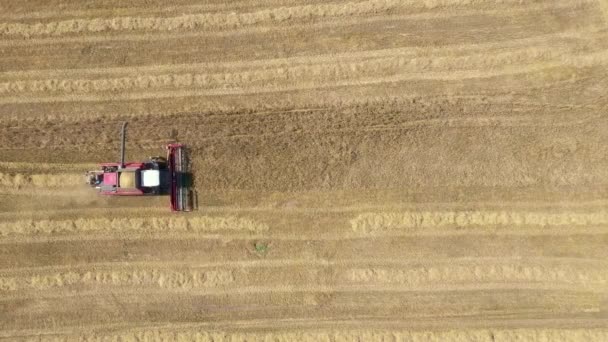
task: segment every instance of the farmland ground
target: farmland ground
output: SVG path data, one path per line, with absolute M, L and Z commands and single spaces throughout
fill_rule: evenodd
M 608 341 L 608 5 L 606 0 L 471 0 L 367 0 L 171 1 L 152 0 L 83 2 L 25 0 L 0 3 L 0 340 L 365 341 Z M 99 162 L 117 159 L 119 122 L 129 121 L 128 159 L 137 160 L 161 153 L 164 144 L 175 139 L 190 145 L 200 210 L 184 215 L 169 214 L 167 198 L 101 198 L 81 184 L 80 174 Z

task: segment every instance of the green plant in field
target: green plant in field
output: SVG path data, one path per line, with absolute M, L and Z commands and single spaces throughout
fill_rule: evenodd
M 267 253 L 268 249 L 268 243 L 264 242 L 258 242 L 260 241 L 254 243 L 254 245 L 255 251 L 259 254 L 264 255 Z

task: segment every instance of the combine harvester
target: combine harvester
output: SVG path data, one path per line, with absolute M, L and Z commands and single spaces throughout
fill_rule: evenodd
M 100 163 L 100 170 L 90 171 L 86 173 L 87 184 L 98 189 L 100 194 L 114 196 L 170 195 L 171 211 L 192 211 L 195 206 L 195 195 L 192 189 L 192 178 L 189 168 L 189 162 L 186 148 L 183 144 L 173 143 L 166 145 L 167 157 L 151 157 L 145 162 L 125 162 L 126 122 L 122 124 L 121 133 L 120 163 Z

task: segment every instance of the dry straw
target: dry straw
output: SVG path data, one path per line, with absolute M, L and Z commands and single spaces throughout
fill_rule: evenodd
M 113 219 L 107 218 L 84 218 L 72 220 L 23 220 L 0 223 L 0 236 L 21 235 L 29 236 L 36 235 L 45 235 L 91 233 L 114 233 L 133 232 L 137 233 L 180 232 L 207 232 L 224 231 L 247 232 L 253 233 L 266 231 L 270 228 L 266 225 L 246 218 L 197 216 L 195 217 L 157 217 L 135 218 L 117 218 Z
M 33 289 L 40 290 L 70 286 L 80 286 L 85 285 L 96 286 L 100 285 L 109 286 L 146 286 L 167 289 L 191 289 L 223 286 L 232 283 L 234 279 L 233 271 L 227 270 L 193 270 L 181 271 L 177 270 L 145 269 L 143 270 L 97 270 L 80 272 L 74 271 L 49 274 L 42 274 L 20 277 L 12 277 L 0 278 L 0 290 L 4 291 L 29 290 Z
M 67 335 L 61 340 L 72 341 L 148 341 L 171 342 L 183 341 L 204 342 L 221 342 L 238 341 L 261 342 L 269 341 L 278 342 L 308 342 L 327 341 L 340 342 L 355 341 L 378 342 L 455 342 L 474 341 L 478 342 L 515 341 L 543 342 L 550 341 L 608 341 L 608 329 L 602 328 L 583 329 L 569 328 L 556 329 L 546 328 L 492 329 L 468 329 L 435 331 L 423 330 L 418 331 L 374 329 L 311 330 L 260 332 L 211 331 L 205 327 L 198 328 L 194 327 L 186 329 L 167 328 L 163 329 L 131 329 L 127 331 L 92 332 L 81 334 Z M 36 338 L 37 341 L 53 341 L 57 336 L 42 335 Z
M 415 230 L 427 228 L 470 227 L 510 227 L 525 226 L 546 227 L 603 225 L 608 224 L 608 213 L 603 211 L 590 213 L 562 212 L 551 213 L 543 212 L 486 211 L 433 211 L 411 212 L 407 211 L 398 213 L 362 213 L 350 221 L 352 229 L 358 233 L 368 233 Z
M 211 13 L 195 13 L 169 17 L 141 17 L 130 16 L 107 18 L 83 18 L 55 21 L 31 23 L 16 23 L 12 22 L 0 23 L 0 36 L 34 37 L 47 36 L 61 36 L 70 34 L 83 33 L 147 31 L 167 32 L 181 30 L 238 28 L 264 23 L 270 24 L 288 21 L 318 19 L 336 17 L 371 15 L 399 9 L 429 9 L 438 7 L 457 6 L 466 6 L 478 4 L 492 4 L 498 2 L 494 0 L 369 0 L 344 3 L 333 3 L 272 8 L 246 13 L 223 12 Z M 521 0 L 501 0 L 500 3 L 513 4 L 520 4 Z
M 607 269 L 585 268 L 570 265 L 555 267 L 557 266 L 510 264 L 500 265 L 455 265 L 415 267 L 405 269 L 389 268 L 363 268 L 350 270 L 349 280 L 356 283 L 387 283 L 413 286 L 418 285 L 431 284 L 476 283 L 542 283 L 587 286 L 606 286 L 608 282 L 608 273 Z

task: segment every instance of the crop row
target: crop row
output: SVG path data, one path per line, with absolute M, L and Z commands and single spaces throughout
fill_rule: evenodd
M 484 342 L 519 341 L 537 342 L 546 341 L 608 341 L 608 329 L 549 329 L 545 328 L 501 329 L 470 329 L 439 331 L 407 331 L 374 329 L 362 330 L 331 330 L 254 332 L 207 331 L 203 328 L 178 331 L 167 329 L 157 329 L 149 328 L 134 331 L 105 333 L 94 333 L 66 336 L 55 336 L 43 335 L 30 339 L 25 338 L 21 340 L 30 341 L 141 341 L 173 342 L 182 341 L 209 342 L 234 342 L 238 341 L 259 342 L 271 341 L 276 342 L 347 342 L 356 341 L 377 342 L 461 342 L 467 341 Z
M 27 236 L 38 235 L 48 235 L 93 232 L 93 233 L 102 232 L 106 233 L 127 232 L 147 233 L 164 232 L 203 232 L 226 231 L 255 232 L 263 232 L 269 229 L 267 225 L 246 218 L 230 217 L 191 216 L 187 217 L 156 217 L 134 218 L 83 218 L 72 220 L 24 220 L 4 222 L 0 223 L 0 236 L 23 235 Z
M 584 213 L 580 212 L 537 212 L 531 211 L 527 212 L 521 211 L 426 211 L 420 212 L 409 211 L 405 212 L 379 213 L 362 213 L 350 221 L 352 230 L 359 233 L 369 233 L 399 231 L 414 229 L 459 227 L 502 227 L 535 226 L 544 227 L 604 225 L 608 224 L 608 212 L 602 211 Z
M 494 2 L 489 0 L 427 0 L 423 1 L 407 0 L 367 0 L 349 2 L 306 5 L 274 8 L 245 13 L 226 12 L 212 13 L 195 13 L 169 17 L 136 17 L 132 16 L 107 18 L 82 18 L 48 22 L 26 23 L 0 23 L 0 36 L 17 36 L 26 37 L 49 36 L 60 36 L 68 34 L 81 33 L 136 31 L 141 30 L 163 32 L 180 30 L 236 28 L 254 25 L 262 23 L 275 24 L 297 20 L 307 20 L 376 14 L 399 9 L 415 8 L 419 9 L 489 3 Z M 502 0 L 501 3 L 520 4 L 520 0 Z
M 350 270 L 349 278 L 351 282 L 362 283 L 382 283 L 408 285 L 413 285 L 433 283 L 437 284 L 446 283 L 496 283 L 500 282 L 517 283 L 544 283 L 588 285 L 608 285 L 608 269 L 586 268 L 569 265 L 554 266 L 511 264 L 503 264 L 501 265 L 455 265 L 415 267 L 405 269 L 391 268 L 359 268 Z
M 226 270 L 191 270 L 185 271 L 153 269 L 149 270 L 113 270 L 105 271 L 101 270 L 82 272 L 73 271 L 50 274 L 21 277 L 6 277 L 0 278 L 0 290 L 11 291 L 31 289 L 42 290 L 67 286 L 88 285 L 138 286 L 149 286 L 167 289 L 186 289 L 223 286 L 234 281 L 233 272 Z

